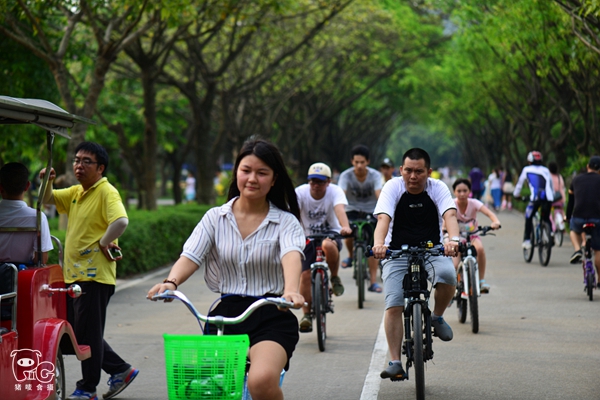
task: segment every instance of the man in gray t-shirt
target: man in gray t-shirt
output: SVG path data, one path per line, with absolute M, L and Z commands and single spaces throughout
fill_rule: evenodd
M 372 217 L 382 186 L 382 178 L 380 172 L 372 168 L 368 167 L 369 163 L 369 149 L 363 145 L 357 145 L 351 151 L 351 159 L 352 167 L 342 172 L 339 179 L 338 184 L 345 192 L 348 203 L 346 210 L 349 220 L 364 219 L 367 215 Z M 369 267 L 371 283 L 368 290 L 373 292 L 382 293 L 382 288 L 377 282 L 378 260 L 371 257 L 369 260 Z M 345 240 L 348 251 L 352 256 L 353 248 L 353 239 L 350 238 Z M 342 263 L 342 268 L 349 268 L 352 264 L 352 258 L 346 258 Z M 370 235 L 371 243 L 375 224 L 374 223 Z

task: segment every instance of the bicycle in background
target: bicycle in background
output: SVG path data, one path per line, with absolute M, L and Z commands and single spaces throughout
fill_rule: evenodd
M 370 282 L 370 279 L 367 256 L 367 247 L 371 245 L 374 232 L 373 224 L 377 221 L 371 214 L 364 213 L 363 219 L 354 220 L 350 222 L 354 237 L 353 254 L 353 276 L 356 282 L 358 289 L 358 308 L 362 310 L 365 299 L 365 285 Z
M 253 303 L 238 317 L 208 316 L 199 313 L 192 303 L 182 292 L 175 290 L 168 290 L 160 294 L 153 296 L 152 300 L 164 300 L 177 299 L 184 303 L 188 309 L 198 321 L 203 332 L 202 322 L 215 325 L 217 329 L 217 335 L 178 335 L 164 334 L 165 346 L 165 359 L 168 395 L 169 400 L 181 400 L 204 399 L 209 400 L 234 399 L 251 400 L 246 384 L 248 366 L 247 357 L 249 346 L 249 340 L 247 335 L 223 335 L 225 325 L 231 325 L 240 323 L 247 319 L 254 311 L 263 306 L 273 304 L 279 307 L 292 308 L 294 304 L 282 298 L 271 297 L 258 299 Z M 282 371 L 280 382 L 281 385 L 285 371 Z
M 583 265 L 584 285 L 585 285 L 584 290 L 588 296 L 589 301 L 593 301 L 593 292 L 597 286 L 597 280 L 595 271 L 593 250 L 590 245 L 591 244 L 592 234 L 595 228 L 595 223 L 587 223 L 583 225 L 583 230 L 585 237 L 585 242 L 582 246 L 583 262 L 582 260 Z
M 458 282 L 455 299 L 458 310 L 458 318 L 461 323 L 465 323 L 467 318 L 467 302 L 471 317 L 471 328 L 473 333 L 478 333 L 479 327 L 478 299 L 481 295 L 479 281 L 480 283 L 476 249 L 471 242 L 471 236 L 477 235 L 480 236 L 486 236 L 490 230 L 494 229 L 490 226 L 479 226 L 476 230 L 469 232 L 465 232 L 466 237 L 466 241 L 460 243 L 459 248 L 461 255 L 461 260 L 458 266 L 457 275 Z M 490 232 L 489 235 L 494 235 Z
M 442 245 L 435 246 L 430 242 L 415 246 L 403 245 L 400 250 L 388 250 L 386 259 L 392 259 L 402 257 L 407 258 L 408 272 L 403 281 L 404 297 L 404 339 L 401 353 L 406 355 L 406 375 L 408 380 L 410 367 L 414 367 L 417 400 L 425 400 L 425 363 L 433 358 L 432 340 L 433 334 L 431 312 L 429 308 L 430 286 L 426 264 L 431 256 L 444 256 L 444 249 Z M 373 256 L 369 245 L 368 252 L 369 256 Z
M 556 245 L 560 247 L 562 246 L 564 240 L 565 226 L 564 215 L 563 208 L 554 206 L 551 211 L 550 216 L 551 223 L 552 227 L 552 231 L 554 232 L 554 240 Z
M 335 233 L 326 233 L 324 234 L 314 234 L 307 236 L 307 241 L 314 241 L 316 252 L 316 261 L 311 264 L 311 277 L 312 287 L 311 291 L 312 297 L 311 318 L 315 320 L 317 325 L 317 329 L 318 347 L 321 352 L 325 350 L 326 338 L 326 314 L 335 312 L 332 297 L 333 292 L 329 284 L 329 268 L 324 256 L 322 245 L 323 240 L 328 238 L 334 241 L 342 236 Z

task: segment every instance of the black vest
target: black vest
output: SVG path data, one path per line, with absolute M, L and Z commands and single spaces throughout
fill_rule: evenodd
M 423 242 L 430 241 L 434 244 L 438 244 L 440 240 L 439 213 L 437 207 L 425 190 L 422 193 L 415 195 L 405 192 L 401 197 L 395 209 L 392 233 L 392 237 L 389 248 L 393 250 L 399 250 L 403 244 L 407 244 L 411 246 L 417 246 Z

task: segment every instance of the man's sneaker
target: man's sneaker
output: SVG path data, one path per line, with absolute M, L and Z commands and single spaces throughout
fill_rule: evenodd
M 570 259 L 570 263 L 572 264 L 576 264 L 580 262 L 582 257 L 582 251 L 580 250 L 574 252 Z
M 341 296 L 344 292 L 344 287 L 339 276 L 334 276 L 332 277 L 331 278 L 331 282 L 333 293 L 337 296 Z
M 129 369 L 122 373 L 112 375 L 108 380 L 109 390 L 107 393 L 103 394 L 103 399 L 109 399 L 113 398 L 124 390 L 135 378 L 140 371 L 132 367 L 129 368 Z
M 434 330 L 435 335 L 439 337 L 443 341 L 450 341 L 453 337 L 453 333 L 451 327 L 446 323 L 442 317 L 438 317 L 437 319 L 432 319 L 432 326 Z
M 522 244 L 522 248 L 526 250 L 530 250 L 532 248 L 531 241 L 529 240 L 524 240 Z
M 390 361 L 388 367 L 381 372 L 380 376 L 383 380 L 388 378 L 393 381 L 404 380 L 407 378 L 407 375 L 400 363 L 395 363 Z
M 70 400 L 98 400 L 98 398 L 96 394 L 96 392 L 88 392 L 78 389 L 76 389 L 70 396 L 65 399 Z
M 480 292 L 483 293 L 489 293 L 490 287 L 489 285 L 485 283 L 485 280 L 480 280 Z
M 308 332 L 312 332 L 312 320 L 310 315 L 308 314 L 304 314 L 299 324 L 299 331 L 304 333 Z

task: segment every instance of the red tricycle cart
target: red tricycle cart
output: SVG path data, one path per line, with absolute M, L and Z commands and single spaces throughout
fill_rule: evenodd
M 43 265 L 38 261 L 37 265 L 21 265 L 9 262 L 0 262 L 0 400 L 65 399 L 66 393 L 63 354 L 75 354 L 80 361 L 89 358 L 91 354 L 89 346 L 78 344 L 71 326 L 67 320 L 66 296 L 78 297 L 82 290 L 75 284 L 66 289 L 61 265 Z M 44 100 L 22 99 L 0 96 L 0 124 L 33 124 L 45 129 L 48 153 L 47 170 L 52 167 L 52 150 L 55 134 L 68 138 L 67 129 L 73 127 L 75 122 L 94 123 L 87 119 L 70 114 L 53 104 Z M 38 249 L 41 249 L 39 230 L 41 221 L 41 206 L 38 201 L 37 212 L 37 227 L 27 228 L 1 227 L 0 231 L 21 232 L 38 235 Z M 40 194 L 46 188 L 48 173 L 41 185 Z M 53 238 L 59 250 L 61 244 Z M 42 260 L 41 250 L 37 260 Z

